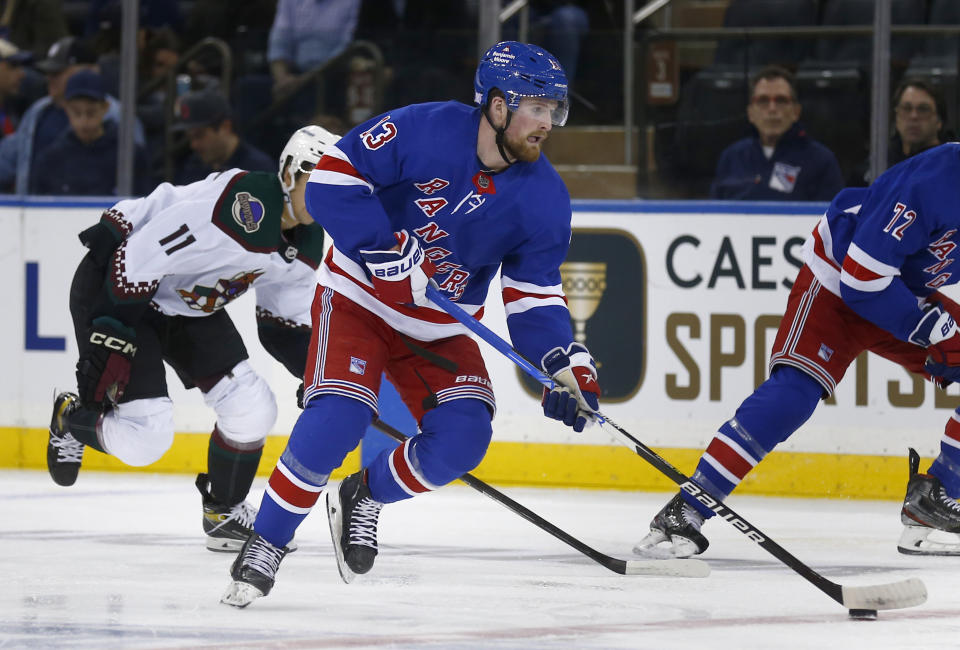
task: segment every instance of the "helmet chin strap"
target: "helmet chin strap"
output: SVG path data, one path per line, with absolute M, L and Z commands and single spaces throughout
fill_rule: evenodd
M 489 112 L 486 106 L 482 112 L 488 123 L 494 130 L 496 134 L 495 140 L 497 145 L 498 150 L 503 160 L 509 165 L 514 164 L 515 160 L 511 161 L 507 155 L 504 146 L 505 131 L 509 127 L 513 113 L 508 108 L 505 123 L 502 128 L 495 126 L 490 117 Z

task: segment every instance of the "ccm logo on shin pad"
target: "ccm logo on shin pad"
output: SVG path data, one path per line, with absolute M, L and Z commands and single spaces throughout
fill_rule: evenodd
M 98 332 L 93 332 L 89 340 L 91 344 L 97 345 L 112 350 L 116 351 L 122 354 L 131 356 L 136 353 L 137 347 L 132 343 L 123 339 Z
M 762 543 L 766 541 L 766 537 L 750 525 L 731 512 L 729 509 L 706 493 L 699 487 L 690 480 L 680 485 L 680 489 L 692 496 L 700 503 L 713 511 L 716 515 L 725 520 L 745 534 L 748 538 L 757 543 Z

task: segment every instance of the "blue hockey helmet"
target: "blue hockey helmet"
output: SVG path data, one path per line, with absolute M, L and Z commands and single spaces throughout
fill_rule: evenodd
M 502 92 L 510 109 L 516 112 L 522 97 L 537 97 L 557 101 L 557 107 L 551 112 L 552 124 L 559 126 L 564 125 L 568 116 L 567 80 L 564 70 L 555 57 L 545 50 L 535 45 L 511 41 L 503 41 L 490 48 L 481 58 L 475 74 L 475 104 L 486 107 L 490 92 L 495 88 Z

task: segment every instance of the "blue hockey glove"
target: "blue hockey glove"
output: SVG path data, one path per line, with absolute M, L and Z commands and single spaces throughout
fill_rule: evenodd
M 360 250 L 370 273 L 375 292 L 382 302 L 423 306 L 429 303 L 425 295 L 426 288 L 436 270 L 435 266 L 424 254 L 418 239 L 409 235 L 405 229 L 395 234 L 398 244 L 395 250 Z
M 556 385 L 552 390 L 544 388 L 542 403 L 544 414 L 548 417 L 562 421 L 577 432 L 581 432 L 587 424 L 591 424 L 596 421 L 595 414 L 599 407 L 598 401 L 600 389 L 597 379 L 596 365 L 586 347 L 579 343 L 571 343 L 565 351 L 561 346 L 547 352 L 540 363 L 545 372 L 552 377 Z

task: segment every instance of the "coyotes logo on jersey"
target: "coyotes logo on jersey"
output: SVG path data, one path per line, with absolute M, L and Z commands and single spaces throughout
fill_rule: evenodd
M 212 313 L 222 308 L 231 301 L 244 294 L 255 280 L 264 272 L 262 270 L 241 272 L 229 279 L 219 279 L 214 287 L 206 287 L 196 284 L 192 290 L 178 289 L 177 292 L 184 301 L 190 308 L 208 313 Z

